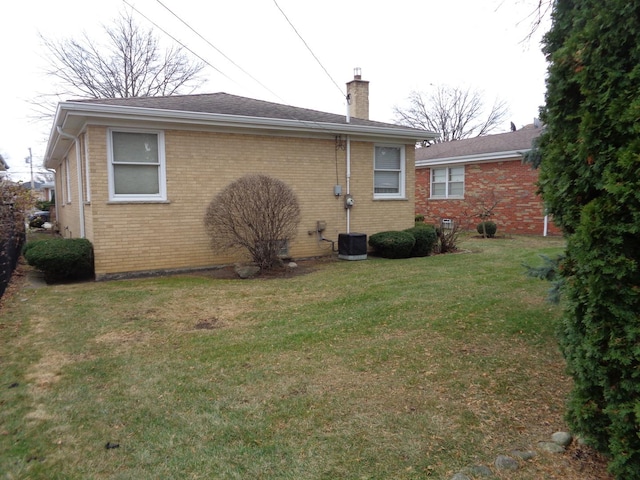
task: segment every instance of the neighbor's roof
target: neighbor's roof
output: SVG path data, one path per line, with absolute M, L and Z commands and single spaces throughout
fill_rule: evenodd
M 412 143 L 436 138 L 437 134 L 429 131 L 352 117 L 348 123 L 346 116 L 269 102 L 222 93 L 182 95 L 163 97 L 144 97 L 77 100 L 59 103 L 45 156 L 47 165 L 51 166 L 65 154 L 73 137 L 78 135 L 87 123 L 92 122 L 117 126 L 125 123 L 173 125 L 177 128 L 196 125 L 206 128 L 212 128 L 233 131 L 260 131 L 264 134 L 288 132 L 295 135 L 310 135 L 330 138 L 336 135 L 351 135 L 355 138 L 375 138 Z
M 451 163 L 466 163 L 495 160 L 517 157 L 531 149 L 533 139 L 539 136 L 543 129 L 532 125 L 528 125 L 522 129 L 505 133 L 490 135 L 439 143 L 416 149 L 416 167 L 423 167 L 431 165 Z

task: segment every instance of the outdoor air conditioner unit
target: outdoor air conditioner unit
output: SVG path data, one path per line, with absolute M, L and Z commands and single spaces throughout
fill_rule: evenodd
M 360 233 L 341 233 L 338 237 L 338 258 L 346 260 L 367 260 L 367 238 L 366 234 Z

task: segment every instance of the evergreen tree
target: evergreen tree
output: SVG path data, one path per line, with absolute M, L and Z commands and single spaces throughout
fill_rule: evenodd
M 610 471 L 620 479 L 638 478 L 640 470 L 640 18 L 640 0 L 555 0 L 553 11 L 553 24 L 544 41 L 544 50 L 549 62 L 546 102 L 540 113 L 546 129 L 540 140 L 541 163 L 539 186 L 545 202 L 567 239 L 566 256 L 559 267 L 565 281 L 566 310 L 560 335 L 561 346 L 575 383 L 569 402 L 567 418 L 573 430 L 610 457 Z

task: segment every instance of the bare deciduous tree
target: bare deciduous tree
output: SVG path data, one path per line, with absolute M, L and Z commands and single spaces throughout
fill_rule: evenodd
M 483 238 L 487 238 L 488 234 L 486 227 L 486 223 L 494 214 L 495 209 L 502 199 L 492 188 L 476 195 L 470 194 L 465 198 L 465 202 L 468 209 L 464 214 L 470 217 L 479 218 L 481 223 L 481 227 Z
M 536 5 L 535 6 L 529 17 L 531 19 L 530 30 L 525 40 L 531 40 L 533 36 L 538 30 L 545 21 L 550 18 L 553 5 L 553 0 L 535 0 Z
M 408 99 L 409 107 L 403 108 L 395 105 L 394 110 L 397 123 L 409 126 L 438 132 L 441 136 L 434 143 L 438 143 L 476 136 L 486 135 L 499 126 L 507 118 L 508 110 L 505 102 L 497 100 L 490 109 L 487 114 L 481 92 L 476 90 L 445 86 L 437 86 L 432 93 L 412 91 Z
M 107 43 L 99 44 L 86 33 L 79 39 L 70 38 L 59 40 L 51 40 L 41 37 L 44 45 L 48 51 L 49 67 L 46 73 L 60 81 L 61 85 L 65 90 L 64 94 L 71 94 L 86 98 L 123 98 L 145 96 L 164 96 L 182 93 L 182 90 L 191 91 L 201 84 L 199 75 L 204 67 L 202 63 L 192 61 L 185 53 L 181 47 L 173 47 L 163 50 L 153 30 L 144 30 L 136 24 L 130 12 L 122 14 L 112 25 L 104 25 Z
M 284 245 L 295 237 L 300 219 L 300 206 L 295 192 L 281 180 L 261 174 L 251 174 L 242 177 L 225 187 L 209 204 L 204 221 L 206 229 L 211 239 L 211 244 L 214 249 L 225 248 L 240 248 L 246 250 L 255 264 L 263 270 L 271 269 L 280 263 L 279 255 Z

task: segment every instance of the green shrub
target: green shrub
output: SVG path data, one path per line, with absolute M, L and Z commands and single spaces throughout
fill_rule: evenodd
M 494 237 L 497 230 L 497 226 L 494 222 L 490 221 L 485 221 L 477 225 L 477 232 L 482 235 L 485 235 L 490 238 Z
M 50 211 L 52 205 L 52 201 L 42 200 L 37 200 L 35 205 L 36 209 L 43 211 Z
M 75 239 L 51 238 L 51 239 L 32 241 L 25 245 L 23 252 L 28 264 L 44 272 L 45 280 L 51 282 L 74 279 L 83 279 L 92 277 L 94 272 L 93 253 L 92 243 L 85 239 Z
M 415 222 L 416 224 L 421 223 L 419 224 L 424 223 L 425 218 L 423 214 L 416 214 L 415 217 Z
M 405 231 L 385 231 L 371 235 L 369 239 L 369 244 L 379 256 L 386 258 L 409 258 L 416 242 L 415 236 Z
M 32 249 L 39 243 L 50 239 L 42 238 L 38 238 L 36 239 L 27 241 L 23 246 L 22 249 L 22 255 L 26 257 L 27 252 Z
M 538 141 L 541 162 L 538 185 L 546 207 L 566 239 L 566 257 L 560 264 L 559 272 L 564 282 L 565 312 L 560 330 L 560 343 L 573 384 L 566 417 L 570 428 L 586 442 L 608 456 L 610 472 L 619 480 L 637 479 L 640 468 L 640 258 L 640 139 L 638 134 L 640 42 L 640 3 L 617 0 L 578 2 L 571 0 L 551 1 L 553 26 L 544 39 L 544 52 L 548 60 L 546 105 L 539 111 L 545 128 Z
M 422 224 L 416 226 L 405 230 L 404 231 L 412 235 L 415 239 L 415 243 L 411 252 L 410 256 L 415 257 L 429 256 L 433 251 L 438 239 L 435 227 L 430 225 Z

